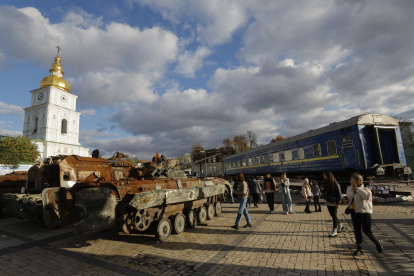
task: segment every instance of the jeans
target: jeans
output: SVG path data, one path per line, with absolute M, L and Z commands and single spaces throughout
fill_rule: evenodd
M 338 221 L 337 212 L 338 208 L 335 206 L 327 206 L 329 213 L 333 220 L 333 228 L 338 228 Z
M 357 247 L 358 249 L 362 249 L 362 245 L 363 241 L 361 229 L 362 227 L 362 231 L 376 244 L 378 243 L 378 239 L 376 237 L 372 232 L 371 227 L 371 214 L 369 213 L 351 213 L 351 216 L 353 224 L 354 231 Z
M 320 210 L 321 208 L 319 201 L 319 196 L 314 196 L 314 200 L 315 212 L 317 209 L 317 207 L 318 205 Z
M 234 192 L 232 188 L 230 194 L 230 195 L 232 203 L 234 203 L 233 192 Z
M 239 200 L 240 204 L 236 220 L 235 225 L 239 225 L 241 221 L 242 216 L 244 213 L 245 218 L 247 222 L 247 223 L 251 223 L 251 220 L 248 212 L 246 206 L 247 198 L 240 198 Z
M 290 193 L 283 193 L 283 192 L 281 193 L 282 197 L 282 202 L 283 210 L 284 212 L 291 211 L 292 211 L 292 203 Z
M 272 192 L 270 193 L 265 193 L 266 195 L 267 204 L 268 204 L 270 211 L 274 211 L 274 193 Z

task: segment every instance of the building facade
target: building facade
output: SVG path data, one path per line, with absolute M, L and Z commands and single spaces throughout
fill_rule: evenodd
M 50 76 L 44 77 L 40 83 L 40 88 L 30 91 L 31 95 L 31 106 L 24 109 L 25 113 L 24 118 L 23 135 L 32 140 L 38 145 L 41 159 L 57 155 L 69 155 L 90 156 L 89 148 L 81 146 L 79 140 L 79 125 L 81 113 L 76 111 L 76 102 L 78 96 L 71 93 L 70 85 L 63 78 L 62 66 L 60 64 L 59 52 L 50 70 Z

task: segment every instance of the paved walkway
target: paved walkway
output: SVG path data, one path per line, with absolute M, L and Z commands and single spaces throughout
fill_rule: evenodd
M 282 215 L 280 204 L 276 204 L 276 214 L 266 214 L 267 204 L 262 204 L 259 209 L 249 208 L 254 227 L 237 231 L 230 228 L 234 223 L 238 205 L 226 203 L 223 206 L 223 215 L 193 229 L 187 229 L 183 234 L 170 236 L 168 242 L 158 243 L 152 234 L 135 234 L 127 236 L 115 230 L 104 231 L 77 236 L 68 228 L 50 229 L 27 220 L 5 219 L 0 220 L 0 275 L 242 275 L 404 275 L 414 275 L 414 269 L 414 219 L 414 206 L 399 206 L 383 205 L 374 207 L 374 232 L 384 241 L 385 253 L 377 254 L 372 242 L 367 242 L 366 248 L 367 254 L 357 258 L 351 257 L 355 247 L 354 238 L 348 215 L 341 215 L 341 221 L 346 224 L 345 230 L 336 238 L 328 238 L 332 225 L 328 212 L 323 205 L 323 212 L 309 214 L 303 213 L 304 205 L 298 204 L 294 205 L 295 215 Z M 246 224 L 243 218 L 242 225 Z M 340 209 L 342 214 L 344 206 Z

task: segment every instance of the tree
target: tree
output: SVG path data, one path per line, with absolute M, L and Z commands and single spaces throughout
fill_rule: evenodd
M 191 148 L 190 152 L 191 156 L 193 162 L 204 159 L 205 157 L 205 151 L 201 144 L 199 143 L 194 143 L 191 147 Z M 202 162 L 198 162 L 200 167 L 200 173 L 201 171 L 201 166 Z
M 36 144 L 29 139 L 24 136 L 12 137 L 6 136 L 4 139 L 0 140 L 0 164 L 4 164 L 4 167 L 9 167 L 15 169 L 19 167 L 19 163 L 34 163 L 40 155 Z
M 243 134 L 241 135 L 235 135 L 233 139 L 233 144 L 236 150 L 236 152 L 241 152 L 245 151 L 249 149 L 249 145 L 248 143 L 247 136 Z
M 228 137 L 223 140 L 223 142 L 222 151 L 223 155 L 227 156 L 230 155 L 237 153 L 236 152 L 233 145 L 233 141 Z
M 251 149 L 258 146 L 257 141 L 257 137 L 255 133 L 253 131 L 249 130 L 248 130 L 246 134 L 248 143 L 250 148 Z
M 283 136 L 279 135 L 277 135 L 277 137 L 272 139 L 270 142 L 271 143 L 272 143 L 285 139 Z

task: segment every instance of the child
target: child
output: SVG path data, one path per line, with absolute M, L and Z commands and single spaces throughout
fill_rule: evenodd
M 304 184 L 302 185 L 302 189 L 301 193 L 305 198 L 306 202 L 306 206 L 305 211 L 307 213 L 311 213 L 313 212 L 309 210 L 309 198 L 312 197 L 312 198 L 314 197 L 312 193 L 311 192 L 311 187 L 310 187 L 308 178 L 305 178 L 304 180 Z
M 312 181 L 312 184 L 311 191 L 313 195 L 314 200 L 315 212 L 321 212 L 321 207 L 319 201 L 319 200 L 321 193 L 320 189 L 316 181 Z M 317 204 L 319 207 L 319 209 L 317 209 Z

